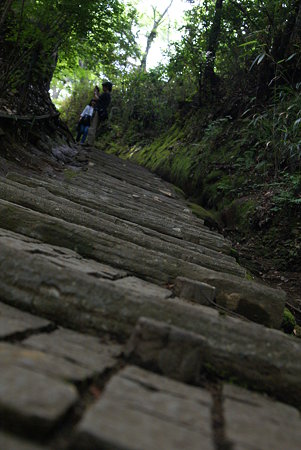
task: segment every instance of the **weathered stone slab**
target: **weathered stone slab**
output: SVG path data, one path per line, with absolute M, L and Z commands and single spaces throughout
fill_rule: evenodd
M 218 308 L 220 306 L 222 311 L 227 311 L 232 312 L 247 318 L 256 322 L 261 323 L 279 328 L 281 324 L 278 318 L 282 318 L 282 312 L 280 308 L 280 303 L 284 308 L 284 303 L 280 301 L 274 310 L 275 304 L 273 300 L 266 302 L 262 294 L 255 289 L 252 294 L 248 291 L 248 300 L 245 294 L 245 284 L 241 282 L 241 290 L 233 285 L 233 289 L 230 294 L 231 279 L 220 279 L 214 282 L 216 287 L 184 277 L 177 277 L 175 283 L 173 290 L 177 296 L 191 301 L 197 303 Z M 228 292 L 223 289 L 225 285 Z
M 30 370 L 36 373 L 41 373 L 51 377 L 74 382 L 83 382 L 97 373 L 97 371 L 74 362 L 70 361 L 66 358 L 51 354 L 51 352 L 45 351 L 45 352 L 22 346 L 4 343 L 0 343 L 0 368 L 9 366 L 22 367 Z M 111 365 L 104 365 L 104 368 L 111 367 Z
M 49 326 L 50 322 L 46 320 L 32 315 L 25 312 L 22 312 L 17 309 L 0 302 L 0 338 L 8 337 L 17 333 L 24 332 L 31 330 L 37 330 L 45 328 Z
M 82 257 L 77 253 L 70 249 L 62 247 L 50 245 L 29 237 L 0 228 L 0 245 L 5 244 L 13 247 L 17 250 L 25 251 L 29 254 L 34 255 L 41 255 L 45 257 L 54 265 L 61 268 L 67 267 L 81 272 L 92 277 L 114 280 L 127 276 L 127 272 L 101 263 L 91 259 L 86 259 Z
M 224 261 L 224 263 L 230 262 L 235 263 L 234 258 L 220 251 L 216 250 L 210 248 L 200 244 L 192 243 L 183 239 L 179 240 L 179 239 L 169 235 L 161 233 L 155 230 L 137 225 L 130 224 L 131 227 L 135 226 L 135 230 L 139 229 L 144 234 L 153 237 L 157 238 L 164 242 L 166 246 L 173 244 L 179 246 L 183 249 L 187 250 L 212 257 L 220 261 Z M 129 222 L 118 220 L 124 226 L 129 226 Z
M 221 316 L 209 316 L 203 306 L 204 314 L 203 320 L 207 317 L 207 324 L 200 325 L 198 334 L 189 332 L 183 329 L 169 325 L 165 323 L 143 318 L 139 320 L 126 349 L 126 354 L 130 360 L 143 366 L 156 368 L 162 373 L 178 380 L 195 383 L 200 383 L 203 371 L 222 378 L 235 380 L 239 383 L 246 383 L 256 389 L 267 392 L 287 402 L 301 407 L 301 343 L 275 330 L 270 330 L 259 325 Z
M 184 270 L 187 275 L 191 270 L 191 264 L 196 267 L 207 267 L 211 269 L 222 269 L 241 275 L 245 273 L 244 269 L 239 269 L 237 263 L 218 264 L 215 259 L 203 254 L 193 255 L 197 264 L 182 259 L 182 253 L 176 252 L 175 256 L 164 253 L 166 247 L 164 243 L 160 252 L 142 246 L 138 243 L 131 242 L 114 236 L 113 231 L 109 234 L 88 228 L 27 209 L 0 199 L 0 226 L 10 230 L 45 242 L 49 244 L 65 247 L 75 250 L 84 257 L 94 258 L 103 263 L 112 265 L 123 270 L 131 270 L 143 276 L 147 276 L 151 279 L 157 271 L 162 274 L 158 280 L 181 274 Z M 162 270 L 156 271 L 157 264 L 165 264 Z M 173 271 L 180 267 L 174 275 L 167 273 Z
M 46 449 L 51 450 L 44 446 L 39 446 L 39 445 L 29 441 L 22 438 L 18 438 L 9 434 L 2 432 L 0 432 L 0 448 L 3 450 L 48 450 Z
M 158 299 L 164 299 L 168 298 L 172 296 L 172 291 L 170 290 L 145 281 L 136 277 L 132 276 L 133 277 L 126 277 L 122 279 L 116 281 L 115 284 L 122 289 L 127 290 L 131 290 L 138 295 L 148 296 L 155 297 Z
M 120 203 L 120 205 L 116 205 L 114 200 L 102 191 L 92 193 L 85 189 L 81 188 L 79 184 L 75 186 L 68 184 L 49 183 L 49 181 L 36 180 L 23 177 L 19 175 L 12 174 L 8 177 L 19 182 L 21 178 L 25 185 L 34 186 L 40 186 L 44 187 L 53 194 L 57 196 L 62 196 L 82 205 L 96 210 L 142 226 L 180 239 L 187 239 L 195 243 L 200 244 L 211 249 L 227 253 L 229 254 L 231 249 L 230 243 L 224 240 L 220 235 L 217 239 L 211 235 L 210 231 L 200 226 L 191 231 L 187 230 L 187 222 L 177 221 L 172 217 L 168 218 L 154 210 L 149 211 L 145 208 L 136 209 L 128 206 L 126 200 Z M 204 238 L 200 235 L 204 232 Z
M 157 216 L 160 210 L 171 216 L 188 218 L 190 217 L 195 220 L 191 212 L 184 203 L 178 201 L 172 201 L 158 191 L 155 195 L 150 189 L 140 188 L 125 181 L 120 181 L 113 176 L 104 173 L 100 181 L 99 178 L 99 167 L 97 168 L 98 174 L 92 166 L 86 176 L 84 173 L 78 173 L 74 180 L 67 180 L 64 182 L 58 180 L 44 179 L 32 177 L 29 179 L 19 174 L 11 173 L 7 174 L 7 179 L 29 186 L 39 186 L 48 189 L 59 189 L 66 188 L 67 191 L 64 197 L 68 198 L 70 192 L 75 192 L 75 186 L 81 192 L 85 191 L 89 199 L 95 199 L 99 208 L 100 202 L 111 204 L 113 200 L 117 203 L 111 206 L 124 207 L 125 201 L 131 211 L 138 211 L 144 204 L 146 209 L 146 214 L 154 212 Z M 199 219 L 198 224 L 202 226 L 203 222 Z M 126 171 L 123 176 L 127 176 Z M 99 179 L 96 184 L 95 179 Z
M 177 195 L 171 189 L 171 185 L 161 179 L 143 167 L 129 161 L 121 160 L 113 155 L 108 155 L 103 152 L 98 152 L 97 154 L 93 153 L 91 157 L 96 164 L 101 166 L 104 173 L 122 181 L 126 181 L 133 184 L 135 186 L 139 186 L 151 192 L 166 195 L 170 198 Z
M 170 191 L 171 187 L 169 184 L 143 167 L 136 164 L 128 160 L 121 160 L 115 156 L 106 154 L 103 152 L 92 152 L 90 155 L 91 161 L 95 162 L 95 166 L 101 167 L 103 173 L 110 175 L 114 174 L 114 178 L 118 180 L 130 182 L 136 186 L 140 186 L 147 189 L 152 192 L 161 193 L 162 189 L 170 195 L 170 193 L 175 196 L 175 193 Z M 96 177 L 98 174 L 96 169 L 96 171 Z M 102 179 L 100 181 L 101 184 Z
M 211 315 L 199 305 L 191 305 L 176 298 L 158 299 L 156 295 L 137 294 L 134 290 L 122 288 L 113 281 L 88 277 L 81 272 L 56 266 L 43 255 L 32 255 L 10 247 L 3 244 L 0 255 L 0 299 L 11 305 L 22 305 L 23 309 L 33 310 L 41 316 L 49 318 L 62 325 L 75 329 L 96 332 L 101 330 L 124 337 L 130 334 L 139 317 L 143 316 L 166 321 L 171 324 L 198 332 L 203 330 L 204 321 L 209 330 L 208 319 Z M 18 278 L 14 277 L 17 270 Z M 212 311 L 213 316 L 216 311 Z
M 2 367 L 0 374 L 0 412 L 3 422 L 9 425 L 14 424 L 15 428 L 23 428 L 27 430 L 33 430 L 37 433 L 50 430 L 67 412 L 70 408 L 78 400 L 78 395 L 75 388 L 71 385 L 47 376 L 21 367 L 12 366 Z
M 176 296 L 189 300 L 193 302 L 209 306 L 212 306 L 212 302 L 214 302 L 216 294 L 216 288 L 206 283 L 198 282 L 198 281 L 183 277 L 176 277 L 175 284 L 173 290 Z
M 103 373 L 105 370 L 110 369 L 116 365 L 116 359 L 120 354 L 122 349 L 121 345 L 104 343 L 101 339 L 91 336 L 65 329 L 59 329 L 49 334 L 42 334 L 32 336 L 24 341 L 24 344 L 47 353 L 47 354 L 59 356 L 67 359 L 71 362 L 89 370 L 93 373 Z
M 183 199 L 175 198 L 173 188 L 167 183 L 162 184 L 162 180 L 156 195 L 153 195 L 154 189 L 156 182 L 153 174 L 146 176 L 143 174 L 141 182 L 138 186 L 137 181 L 138 176 L 133 165 L 133 177 L 129 177 L 128 167 L 122 167 L 119 160 L 114 160 L 109 165 L 109 170 L 103 169 L 103 160 L 96 155 L 92 155 L 94 159 L 95 163 L 91 170 L 82 176 L 89 189 L 94 191 L 98 187 L 112 194 L 117 193 L 120 198 L 130 192 L 138 203 L 150 200 L 146 207 L 151 210 L 151 213 L 163 207 L 168 210 L 182 222 L 186 222 L 186 228 L 191 229 L 192 224 L 198 228 L 196 235 L 201 227 L 206 229 L 203 225 L 203 221 L 195 217 L 187 206 Z M 93 177 L 98 178 L 99 166 L 105 174 L 97 185 L 93 184 Z M 71 180 L 74 184 L 79 185 L 76 180 Z M 133 205 L 129 203 L 132 209 Z M 145 180 L 149 180 L 149 183 Z
M 110 166 L 110 171 L 106 171 L 97 157 L 95 163 L 85 174 L 83 171 L 77 179 L 70 179 L 70 184 L 79 185 L 83 186 L 88 190 L 94 192 L 102 191 L 107 193 L 119 202 L 126 198 L 129 202 L 131 208 L 141 204 L 153 210 L 157 209 L 176 216 L 183 214 L 185 218 L 192 216 L 192 212 L 190 211 L 182 200 L 175 199 L 169 185 L 162 185 L 157 187 L 152 184 L 154 180 L 152 176 L 149 178 L 149 182 L 144 179 L 141 183 L 135 172 L 132 176 L 127 170 L 120 166 L 120 161 L 117 159 L 114 166 Z M 101 166 L 102 177 L 96 185 L 94 181 L 99 175 L 99 170 Z M 202 225 L 202 219 L 197 222 Z M 188 227 L 192 226 L 189 222 Z M 182 210 L 186 207 L 186 211 Z
M 165 241 L 172 245 L 165 246 L 165 250 L 175 251 L 179 247 L 183 252 L 183 248 L 189 252 L 186 258 L 193 262 L 193 256 L 190 252 L 202 254 L 213 257 L 217 260 L 229 261 L 231 263 L 235 262 L 232 257 L 203 246 L 193 244 L 183 239 L 180 240 L 165 233 L 159 232 L 116 217 L 105 213 L 103 210 L 99 211 L 99 203 L 97 209 L 86 206 L 58 195 L 53 194 L 43 187 L 31 187 L 6 179 L 0 179 L 2 198 L 17 204 L 31 207 L 31 209 L 61 218 L 67 218 L 80 225 L 87 225 L 91 228 L 108 232 L 109 228 L 115 236 L 126 236 L 127 240 L 134 242 L 140 242 L 146 237 L 152 238 L 152 241 L 146 240 L 144 245 L 147 245 L 148 241 L 152 244 L 151 248 L 153 248 L 156 242 Z M 205 229 L 201 232 L 210 238 L 221 239 L 221 235 L 216 235 L 210 231 Z M 31 178 L 28 183 L 33 183 Z M 28 179 L 21 179 L 25 182 Z
M 226 439 L 230 442 L 232 450 L 246 450 L 253 449 L 264 450 L 268 449 L 279 450 L 289 449 L 290 450 L 299 450 L 301 439 L 301 420 L 299 411 L 292 407 L 269 399 L 268 398 L 231 385 L 225 385 L 223 391 L 224 406 L 223 404 L 225 433 Z
M 101 238 L 104 240 L 106 235 L 110 235 L 128 242 L 131 242 L 147 249 L 155 250 L 192 263 L 199 264 L 212 269 L 223 271 L 241 276 L 245 276 L 245 270 L 242 268 L 233 260 L 226 263 L 218 258 L 198 252 L 197 249 L 193 251 L 186 249 L 180 245 L 181 243 L 171 243 L 167 247 L 165 242 L 157 237 L 147 235 L 140 228 L 126 227 L 121 224 L 106 220 L 101 213 L 91 211 L 87 213 L 87 208 L 83 208 L 79 209 L 75 203 L 71 204 L 65 200 L 63 203 L 57 199 L 52 200 L 37 193 L 23 188 L 19 185 L 15 186 L 10 186 L 0 180 L 2 193 L 1 194 L 2 198 L 15 204 L 22 205 L 30 208 L 45 215 L 59 218 L 67 222 L 90 228 L 102 232 Z M 218 239 L 208 235 L 207 239 L 211 247 L 214 240 L 218 241 Z M 9 216 L 7 215 L 2 221 L 2 226 L 9 221 Z
M 4 204 L 0 202 L 0 222 L 3 226 L 55 245 L 66 247 L 76 250 L 83 256 L 94 258 L 103 263 L 110 264 L 120 269 L 134 273 L 146 280 L 161 284 L 170 282 L 180 275 L 213 285 L 216 289 L 216 297 L 219 303 L 232 304 L 235 299 L 236 312 L 257 322 L 277 328 L 281 325 L 286 295 L 283 291 L 277 290 L 233 275 L 220 273 L 170 256 L 165 254 L 156 252 L 105 234 L 63 221 L 30 211 L 12 204 Z M 1 220 L 1 216 L 6 218 Z
M 214 449 L 213 438 L 211 427 L 211 415 L 212 401 L 210 395 L 207 391 L 183 385 L 137 368 L 128 367 L 110 381 L 100 399 L 87 413 L 79 426 L 75 443 L 75 447 L 79 449 L 92 449 L 114 448 L 114 450 L 142 450 L 152 450 L 156 449 L 173 450 L 183 450 L 183 448 L 199 450 L 201 445 L 202 450 Z

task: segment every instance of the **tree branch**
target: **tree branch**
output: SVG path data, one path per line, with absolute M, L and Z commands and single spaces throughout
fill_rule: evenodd
M 153 9 L 153 25 L 151 30 L 149 34 L 148 33 L 146 48 L 141 60 L 140 70 L 146 71 L 146 65 L 147 59 L 150 49 L 151 46 L 156 37 L 158 28 L 162 22 L 173 2 L 173 0 L 171 0 L 169 4 L 166 8 L 162 14 L 160 14 L 158 19 L 156 19 L 156 14 L 157 10 L 154 6 Z

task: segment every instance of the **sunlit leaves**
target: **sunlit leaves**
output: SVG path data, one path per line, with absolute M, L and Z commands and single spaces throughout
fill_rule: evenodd
M 136 50 L 134 38 L 131 29 L 135 19 L 135 10 L 130 7 L 126 8 L 119 0 L 85 0 L 85 2 L 77 0 L 14 0 L 9 18 L 7 19 L 6 40 L 11 42 L 16 60 L 20 59 L 20 66 L 30 66 L 33 73 L 39 74 L 40 78 L 44 76 L 48 77 L 55 66 L 58 54 L 61 61 L 65 59 L 70 69 L 76 69 L 79 64 L 79 60 L 83 61 L 86 68 L 99 72 L 99 66 L 109 66 L 118 60 L 118 65 L 124 64 L 129 55 L 135 54 Z M 12 64 L 9 69 L 13 77 L 13 69 Z

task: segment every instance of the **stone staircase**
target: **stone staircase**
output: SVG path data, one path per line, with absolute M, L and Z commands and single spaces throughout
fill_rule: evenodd
M 301 404 L 301 342 L 279 331 L 285 303 L 285 293 L 248 279 L 245 271 L 231 255 L 231 244 L 222 236 L 208 229 L 201 220 L 194 217 L 185 203 L 168 184 L 142 168 L 93 149 L 81 150 L 80 158 L 87 161 L 82 171 L 74 167 L 51 176 L 18 170 L 8 172 L 0 181 L 0 414 L 1 421 L 0 449 L 13 450 L 112 449 L 116 450 L 271 449 L 276 450 L 299 449 L 301 434 L 300 408 Z

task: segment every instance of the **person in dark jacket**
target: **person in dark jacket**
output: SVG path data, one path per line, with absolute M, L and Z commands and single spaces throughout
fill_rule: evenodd
M 112 82 L 106 81 L 102 83 L 103 92 L 101 93 L 99 92 L 99 88 L 96 86 L 94 90 L 94 99 L 96 100 L 95 113 L 92 122 L 90 129 L 89 127 L 88 142 L 89 145 L 93 145 L 95 140 L 96 135 L 98 126 L 99 126 L 100 122 L 105 121 L 108 117 L 108 113 L 107 109 L 111 101 Z

